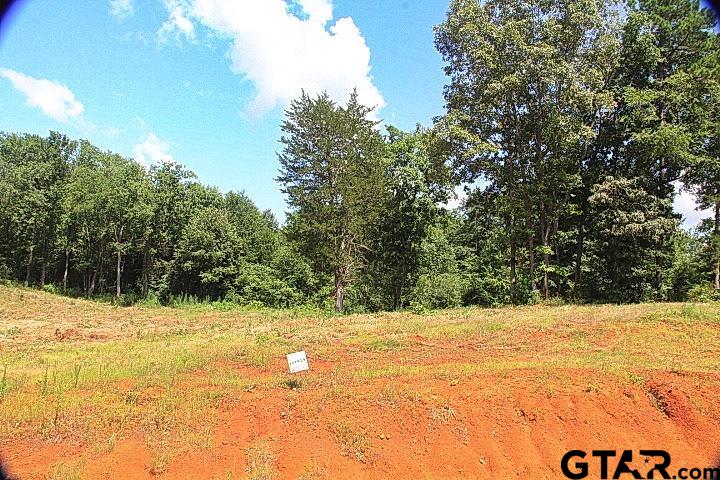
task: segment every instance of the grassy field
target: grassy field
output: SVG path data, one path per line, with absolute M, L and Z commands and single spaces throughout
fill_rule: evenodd
M 0 442 L 12 467 L 24 478 L 112 478 L 119 461 L 136 475 L 123 478 L 339 478 L 382 478 L 408 470 L 408 478 L 480 478 L 517 470 L 541 478 L 556 478 L 557 466 L 549 460 L 533 471 L 532 463 L 502 461 L 513 453 L 498 443 L 495 453 L 481 437 L 524 418 L 532 439 L 562 410 L 586 419 L 587 426 L 608 421 L 582 409 L 594 403 L 625 401 L 612 416 L 622 426 L 623 416 L 656 414 L 689 438 L 720 426 L 720 304 L 648 304 L 617 306 L 540 306 L 492 309 L 467 308 L 420 314 L 394 313 L 341 316 L 285 311 L 225 311 L 206 306 L 183 309 L 118 307 L 0 285 Z M 286 373 L 285 353 L 302 349 L 307 351 L 312 371 L 294 377 Z M 712 462 L 720 447 L 709 443 L 706 458 L 687 441 L 680 454 L 691 460 Z M 329 452 L 318 457 L 291 446 L 299 435 L 312 436 L 316 451 Z M 663 436 L 650 425 L 626 438 L 630 443 Z M 400 451 L 427 448 L 425 462 L 405 460 Z M 452 441 L 472 450 L 473 459 L 453 458 Z M 562 431 L 555 450 L 573 446 Z M 582 425 L 576 425 L 575 441 L 584 443 Z M 201 468 L 186 470 L 189 457 Z M 399 431 L 398 423 L 413 423 L 414 427 Z M 504 417 L 508 400 L 514 409 Z M 446 455 L 441 464 L 431 459 Z

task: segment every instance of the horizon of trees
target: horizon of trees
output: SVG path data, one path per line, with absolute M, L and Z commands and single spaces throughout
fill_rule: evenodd
M 142 299 L 168 304 L 187 298 L 279 307 L 311 305 L 349 312 L 484 305 L 523 304 L 552 299 L 581 302 L 633 302 L 649 300 L 720 299 L 720 37 L 713 31 L 717 18 L 695 0 L 645 0 L 632 4 L 585 0 L 451 0 L 446 20 L 435 28 L 435 45 L 446 63 L 446 113 L 430 127 L 407 132 L 369 120 L 370 111 L 353 93 L 345 106 L 333 102 L 327 94 L 302 95 L 291 103 L 282 126 L 279 184 L 288 202 L 287 223 L 281 227 L 269 211 L 262 212 L 244 193 L 222 193 L 197 181 L 195 174 L 174 162 L 145 168 L 133 161 L 54 131 L 47 135 L 0 134 L 0 277 L 79 295 L 108 295 L 131 303 Z M 671 204 L 679 183 L 692 193 L 700 206 L 714 211 L 692 234 L 683 230 Z M 442 207 L 458 184 L 464 186 L 468 197 L 457 211 Z

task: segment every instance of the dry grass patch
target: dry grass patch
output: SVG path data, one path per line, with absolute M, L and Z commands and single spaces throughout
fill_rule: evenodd
M 364 428 L 356 426 L 346 420 L 339 420 L 331 424 L 330 429 L 339 445 L 340 445 L 342 455 L 351 457 L 362 463 L 372 463 L 374 456 L 368 434 Z
M 246 480 L 272 480 L 278 477 L 275 468 L 275 458 L 267 440 L 262 439 L 257 441 L 246 450 L 247 457 L 246 472 Z
M 323 389 L 323 400 L 353 398 L 355 387 L 373 379 L 397 380 L 401 377 L 419 377 L 455 385 L 486 373 L 509 374 L 520 369 L 548 370 L 583 368 L 619 375 L 626 382 L 639 370 L 719 372 L 720 368 L 720 304 L 666 304 L 508 307 L 495 309 L 463 308 L 420 315 L 404 312 L 335 317 L 316 312 L 223 310 L 206 306 L 191 308 L 122 308 L 0 284 L 0 441 L 18 435 L 73 439 L 100 444 L 131 429 L 149 432 L 168 432 L 173 443 L 179 439 L 192 447 L 209 448 L 215 410 L 227 396 L 257 389 Z M 284 354 L 301 349 L 334 364 L 331 370 L 315 369 L 312 357 L 310 374 L 290 380 L 284 373 Z M 361 432 L 339 426 L 334 430 L 351 456 L 365 458 Z M 401 389 L 387 388 L 374 400 L 392 406 L 405 397 Z M 74 338 L 61 335 L 70 329 L 77 330 Z

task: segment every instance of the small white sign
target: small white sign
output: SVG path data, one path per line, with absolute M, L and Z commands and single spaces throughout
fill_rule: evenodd
M 296 373 L 302 371 L 309 370 L 309 367 L 305 351 L 298 351 L 300 352 L 291 353 L 287 355 L 287 359 L 290 373 Z

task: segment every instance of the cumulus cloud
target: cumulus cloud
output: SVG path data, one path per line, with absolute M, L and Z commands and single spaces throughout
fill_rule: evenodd
M 10 69 L 4 69 L 0 69 L 0 75 L 10 80 L 14 87 L 25 95 L 27 105 L 40 108 L 46 115 L 60 122 L 66 123 L 71 119 L 79 118 L 84 109 L 83 104 L 76 99 L 74 93 L 66 86 L 57 82 L 45 79 L 38 79 Z
M 139 163 L 145 166 L 149 166 L 153 164 L 164 162 L 174 162 L 173 156 L 169 154 L 170 145 L 166 142 L 157 137 L 155 133 L 151 132 L 145 136 L 142 142 L 138 143 L 133 149 L 133 158 Z
M 325 91 L 336 101 L 344 103 L 352 90 L 356 87 L 360 103 L 381 109 L 386 104 L 370 74 L 370 51 L 361 32 L 349 16 L 333 21 L 332 4 L 331 0 L 186 0 L 165 0 L 171 15 L 161 28 L 166 36 L 172 34 L 194 38 L 193 22 L 201 24 L 214 33 L 230 39 L 232 44 L 229 54 L 232 70 L 254 83 L 256 94 L 248 108 L 250 113 L 260 115 L 278 106 L 284 107 L 304 89 L 310 96 Z M 189 20 L 190 27 L 177 19 Z
M 130 16 L 134 13 L 134 9 L 133 0 L 110 0 L 110 14 L 120 21 L 124 20 Z
M 166 43 L 172 38 L 179 40 L 184 36 L 187 39 L 194 40 L 195 36 L 195 32 L 194 25 L 189 18 L 188 13 L 190 6 L 188 3 L 180 0 L 165 0 L 165 4 L 169 14 L 169 18 L 165 21 L 157 32 L 158 38 L 162 43 Z

